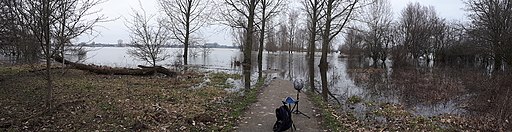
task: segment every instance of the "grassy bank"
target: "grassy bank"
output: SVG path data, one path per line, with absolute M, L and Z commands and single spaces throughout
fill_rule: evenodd
M 227 78 L 237 79 L 241 76 L 223 73 L 213 73 L 209 74 L 196 72 L 190 72 L 184 73 L 175 78 L 170 78 L 158 76 L 129 76 L 99 75 L 72 69 L 62 70 L 58 69 L 52 71 L 54 76 L 54 97 L 51 101 L 56 105 L 50 113 L 45 104 L 47 97 L 43 71 L 28 72 L 32 70 L 21 67 L 2 67 L 0 79 L 0 131 L 73 131 L 77 130 L 86 131 L 137 131 L 141 130 L 160 131 L 231 131 L 241 112 L 250 104 L 256 101 L 256 94 L 259 89 L 255 87 L 244 94 L 228 92 L 224 89 L 231 86 L 225 84 Z M 201 85 L 205 80 L 212 80 L 208 83 Z M 259 87 L 263 83 L 258 83 Z
M 320 111 L 321 115 L 322 125 L 320 126 L 324 126 L 328 131 L 347 131 L 347 128 L 344 127 L 340 124 L 342 123 L 338 121 L 340 117 L 337 115 L 339 115 L 336 111 L 334 107 L 326 102 L 324 102 L 321 96 L 317 94 L 310 90 L 311 91 L 306 92 L 307 96 L 308 94 L 309 99 Z

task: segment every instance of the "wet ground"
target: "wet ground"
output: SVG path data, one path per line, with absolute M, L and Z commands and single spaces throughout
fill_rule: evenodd
M 400 68 L 393 67 L 388 60 L 386 68 L 373 68 L 369 60 L 363 60 L 340 58 L 334 53 L 329 55 L 328 61 L 329 65 L 328 75 L 330 91 L 343 102 L 358 98 L 368 102 L 387 103 L 393 103 L 402 105 L 412 114 L 430 117 L 447 114 L 481 117 L 491 117 L 498 122 L 509 122 L 512 117 L 512 107 L 512 86 L 510 74 L 502 73 L 492 74 L 480 67 L 476 66 L 435 66 L 431 65 Z M 289 80 L 296 79 L 307 80 L 308 70 L 305 53 L 297 53 L 277 52 L 275 53 L 264 53 L 263 58 L 263 68 L 267 71 L 274 71 L 278 77 Z M 213 71 L 236 73 L 241 73 L 241 68 L 231 64 L 235 60 L 240 60 L 241 53 L 234 49 L 214 49 L 212 53 L 205 57 L 191 57 L 189 63 L 195 66 Z M 86 62 L 116 66 L 130 66 L 141 63 L 130 58 L 124 54 L 126 49 L 120 48 L 104 48 L 88 53 Z M 362 105 L 345 105 L 356 113 L 365 113 L 368 109 Z M 253 65 L 252 84 L 255 84 L 257 77 L 257 65 Z M 318 89 L 320 80 L 318 67 L 315 67 L 317 87 Z M 170 65 L 181 58 L 175 58 L 162 63 Z M 314 62 L 318 65 L 319 55 Z M 258 64 L 254 58 L 252 64 Z M 364 119 L 364 114 L 358 116 Z M 177 49 L 168 49 L 172 51 Z

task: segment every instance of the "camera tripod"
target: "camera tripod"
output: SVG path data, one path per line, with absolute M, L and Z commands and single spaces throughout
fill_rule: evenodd
M 296 89 L 297 91 L 297 99 L 295 103 L 294 108 L 296 110 L 292 111 L 292 113 L 297 114 L 301 114 L 308 118 L 309 119 L 310 117 L 304 113 L 299 110 L 299 97 L 301 89 Z

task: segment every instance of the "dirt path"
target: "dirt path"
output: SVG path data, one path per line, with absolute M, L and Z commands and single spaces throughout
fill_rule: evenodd
M 250 106 L 248 110 L 244 114 L 237 130 L 235 131 L 246 132 L 265 132 L 272 131 L 273 124 L 277 121 L 275 114 L 275 109 L 282 105 L 281 101 L 288 97 L 296 98 L 297 91 L 293 87 L 293 85 L 290 81 L 277 79 L 271 82 L 269 86 L 264 88 L 262 93 L 258 97 L 258 101 Z M 292 119 L 298 131 L 312 132 L 323 131 L 320 127 L 318 117 L 316 117 L 318 110 L 313 110 L 315 109 L 311 102 L 307 99 L 307 95 L 303 93 L 300 93 L 299 104 L 299 110 L 312 118 L 309 119 L 302 114 L 293 114 Z M 291 129 L 287 130 L 291 132 Z

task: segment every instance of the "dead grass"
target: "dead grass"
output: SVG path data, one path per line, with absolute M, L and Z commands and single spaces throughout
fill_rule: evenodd
M 144 77 L 128 76 L 97 75 L 77 70 L 69 69 L 64 75 L 61 70 L 54 70 L 54 97 L 52 101 L 56 107 L 49 112 L 45 106 L 46 95 L 45 82 L 41 74 L 37 72 L 32 73 L 25 70 L 16 70 L 15 73 L 6 75 L 0 77 L 0 131 L 74 131 L 78 130 L 83 131 L 137 131 L 141 130 L 158 131 L 219 131 L 228 130 L 227 125 L 237 119 L 229 114 L 234 111 L 230 106 L 234 103 L 233 99 L 239 98 L 239 94 L 226 92 L 224 88 L 212 85 L 206 85 L 202 88 L 190 88 L 204 81 L 205 74 L 193 72 L 183 74 L 176 78 L 168 78 L 156 76 L 148 76 Z M 213 83 L 226 82 L 221 79 L 211 79 Z

